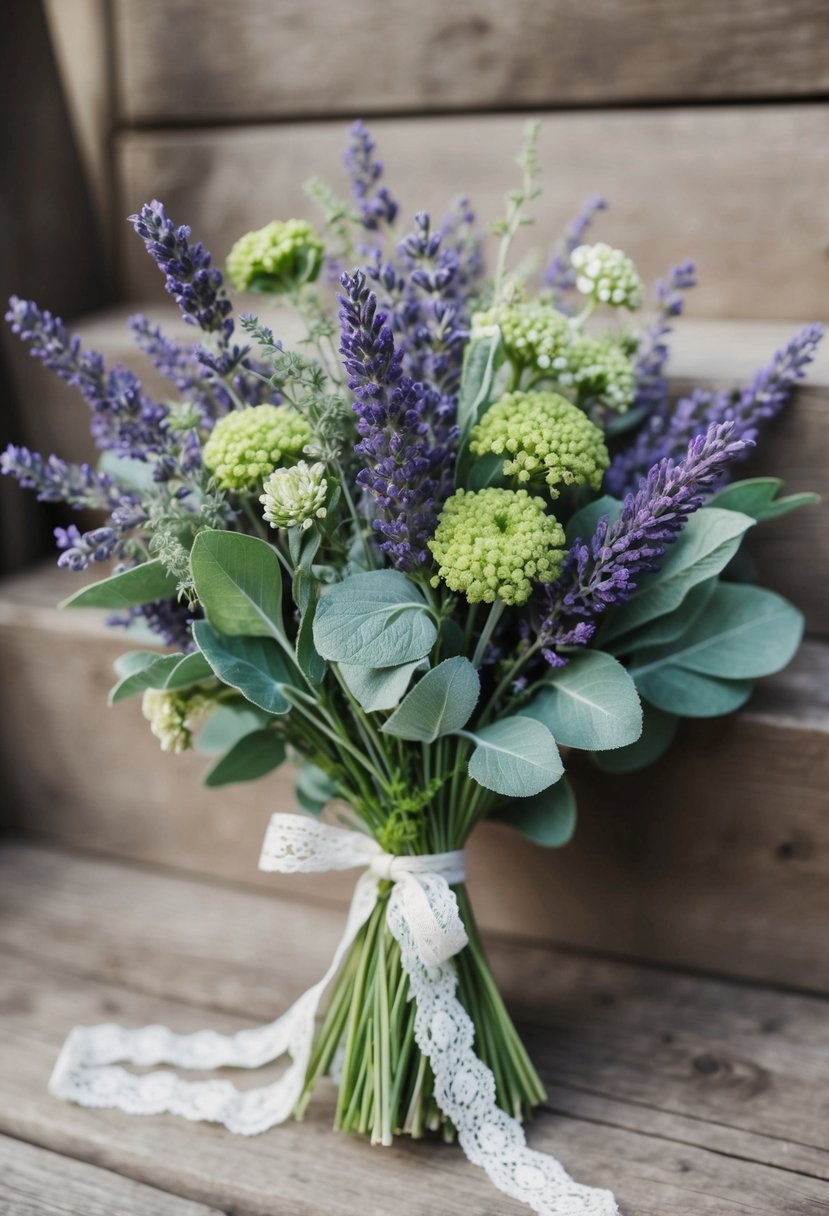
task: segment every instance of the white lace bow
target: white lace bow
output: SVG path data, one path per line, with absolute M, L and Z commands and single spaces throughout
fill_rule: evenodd
M 294 815 L 276 813 L 269 824 L 259 863 L 261 869 L 283 873 L 306 873 L 363 867 L 349 910 L 345 931 L 326 974 L 277 1020 L 265 1026 L 225 1036 L 209 1030 L 183 1035 L 159 1025 L 130 1030 L 113 1024 L 73 1028 L 64 1045 L 49 1083 L 50 1092 L 88 1107 L 115 1108 L 138 1114 L 174 1113 L 191 1120 L 218 1122 L 237 1134 L 258 1134 L 289 1118 L 301 1094 L 313 1044 L 316 1015 L 324 993 L 376 903 L 380 880 L 393 881 L 387 912 L 389 930 L 400 944 L 402 960 L 416 1004 L 415 1041 L 432 1066 L 437 1104 L 456 1127 L 460 1143 L 470 1161 L 482 1167 L 502 1192 L 529 1205 L 542 1216 L 614 1216 L 618 1211 L 611 1192 L 573 1183 L 557 1159 L 527 1148 L 523 1127 L 496 1105 L 494 1075 L 473 1052 L 474 1025 L 456 996 L 457 977 L 452 959 L 468 942 L 451 886 L 465 878 L 464 852 L 394 857 L 365 835 Z M 184 1069 L 258 1068 L 285 1055 L 291 1058 L 290 1067 L 270 1086 L 240 1091 L 228 1080 L 186 1081 L 168 1070 L 135 1075 L 119 1065 L 143 1067 L 165 1064 Z

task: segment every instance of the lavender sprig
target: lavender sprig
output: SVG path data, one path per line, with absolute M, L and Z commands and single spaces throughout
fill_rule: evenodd
M 35 490 L 37 499 L 44 502 L 62 502 L 80 508 L 111 510 L 121 502 L 126 492 L 107 474 L 98 472 L 89 465 L 67 462 L 54 455 L 46 457 L 25 447 L 9 445 L 0 456 L 0 473 L 15 477 L 23 488 Z
M 367 461 L 357 476 L 357 482 L 371 498 L 379 512 L 372 525 L 383 539 L 379 545 L 396 567 L 407 571 L 430 561 L 427 542 L 433 535 L 440 506 L 449 492 L 454 455 L 448 443 L 452 433 L 438 416 L 441 397 L 402 372 L 402 351 L 397 349 L 385 314 L 377 311 L 377 301 L 361 271 L 341 277 L 344 294 L 340 296 L 341 352 L 355 401 L 359 439 L 353 450 Z
M 680 401 L 670 416 L 654 415 L 646 424 L 631 447 L 616 456 L 606 474 L 605 485 L 610 492 L 619 496 L 635 483 L 657 461 L 680 454 L 694 436 L 704 432 L 715 423 L 730 421 L 734 424 L 734 438 L 753 443 L 763 425 L 778 415 L 788 403 L 798 381 L 804 378 L 808 364 L 813 360 L 822 335 L 822 326 L 812 323 L 799 331 L 745 387 L 716 391 L 696 390 Z
M 655 315 L 646 329 L 637 351 L 634 365 L 635 389 L 634 407 L 645 409 L 648 414 L 662 413 L 668 406 L 668 387 L 664 372 L 669 353 L 666 339 L 672 330 L 672 321 L 684 311 L 683 293 L 696 285 L 694 261 L 687 260 L 671 268 L 666 278 L 657 281 L 655 292 L 657 305 Z
M 140 382 L 133 372 L 119 366 L 107 372 L 101 354 L 82 350 L 79 338 L 70 334 L 62 320 L 31 302 L 12 296 L 6 316 L 14 333 L 30 345 L 30 352 L 69 384 L 79 389 L 92 410 L 91 432 L 99 448 L 113 450 L 122 455 L 144 460 L 149 455 L 163 450 L 167 441 L 164 424 L 168 412 L 166 407 L 151 401 L 145 396 Z
M 62 551 L 57 564 L 76 572 L 84 571 L 91 563 L 125 555 L 127 535 L 146 522 L 147 515 L 143 508 L 132 498 L 126 496 L 113 511 L 107 524 L 83 533 L 74 524 L 65 529 L 58 526 L 54 531 L 58 549 Z
M 565 293 L 575 287 L 576 273 L 571 264 L 570 257 L 574 249 L 583 244 L 585 235 L 597 213 L 607 208 L 606 200 L 602 196 L 596 195 L 588 198 L 570 222 L 554 248 L 553 253 L 544 274 L 543 283 L 555 296 Z
M 560 577 L 544 591 L 544 614 L 539 630 L 544 658 L 555 667 L 567 661 L 557 652 L 561 645 L 586 645 L 595 633 L 596 619 L 609 608 L 625 602 L 636 591 L 638 574 L 659 568 L 667 546 L 674 542 L 692 513 L 702 505 L 704 497 L 730 463 L 740 458 L 751 441 L 739 435 L 735 421 L 713 422 L 704 433 L 691 439 L 685 457 L 677 462 L 667 456 L 658 462 L 640 482 L 637 490 L 626 495 L 619 519 L 612 525 L 608 515 L 602 516 L 589 543 L 578 537 L 570 547 Z
M 392 226 L 399 210 L 398 204 L 385 186 L 378 184 L 383 172 L 383 163 L 374 158 L 376 146 L 364 124 L 357 120 L 350 129 L 348 146 L 343 156 L 343 161 L 348 172 L 353 196 L 357 204 L 362 225 L 367 231 L 376 231 L 383 226 Z
M 232 306 L 223 287 L 223 277 L 219 269 L 212 265 L 212 258 L 201 242 L 191 243 L 191 230 L 187 225 L 176 226 L 166 215 L 164 206 L 154 199 L 129 219 L 151 256 L 165 276 L 165 288 L 175 299 L 186 321 L 199 327 L 206 332 L 219 334 L 226 344 L 233 332 Z

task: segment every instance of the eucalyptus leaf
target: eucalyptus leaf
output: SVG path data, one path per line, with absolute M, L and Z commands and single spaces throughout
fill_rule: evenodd
M 669 665 L 720 678 L 753 679 L 772 674 L 786 665 L 798 649 L 802 636 L 804 623 L 802 614 L 781 596 L 768 590 L 741 584 L 722 583 L 717 586 L 703 614 L 694 619 L 687 630 L 670 644 L 640 653 L 635 666 L 635 678 Z
M 803 506 L 816 504 L 821 500 L 817 494 L 806 492 L 793 494 L 780 498 L 776 497 L 783 486 L 782 479 L 771 477 L 759 477 L 735 482 L 722 489 L 710 499 L 708 505 L 741 512 L 750 516 L 758 522 L 777 518 Z
M 291 706 L 281 690 L 283 686 L 294 686 L 296 680 L 279 646 L 273 639 L 254 637 L 233 637 L 217 633 L 206 620 L 193 623 L 193 634 L 197 644 L 218 679 L 227 685 L 236 689 L 249 701 L 272 714 L 285 714 Z
M 118 610 L 150 603 L 156 600 L 176 597 L 178 587 L 177 580 L 169 573 L 159 559 L 155 559 L 110 576 L 80 589 L 60 604 L 60 608 L 97 608 L 111 610 Z
M 194 747 L 200 753 L 206 755 L 215 755 L 227 751 L 242 738 L 252 733 L 264 725 L 269 720 L 270 715 L 246 701 L 237 703 L 223 703 L 218 705 L 194 739 Z
M 285 741 L 271 729 L 261 729 L 245 736 L 236 742 L 205 774 L 203 784 L 209 788 L 216 788 L 232 784 L 256 780 L 280 766 L 285 758 Z
M 467 480 L 467 487 L 475 492 L 504 482 L 503 468 L 505 457 L 494 453 L 487 453 L 472 463 Z
M 568 546 L 573 544 L 578 537 L 587 543 L 593 535 L 602 516 L 607 515 L 611 525 L 617 521 L 621 513 L 622 507 L 621 501 L 609 495 L 605 495 L 583 507 L 574 514 L 566 525 L 565 534 Z
M 753 684 L 750 680 L 722 680 L 688 670 L 676 665 L 667 664 L 641 673 L 631 671 L 641 695 L 654 706 L 668 713 L 694 718 L 715 717 L 730 713 L 741 707 L 751 695 Z
M 275 550 L 265 541 L 239 533 L 205 529 L 197 535 L 191 553 L 191 567 L 197 594 L 210 624 L 215 631 L 230 636 L 269 636 L 284 640 L 282 616 L 282 570 Z
M 416 585 L 400 572 L 388 569 L 350 575 L 323 595 L 317 607 L 313 628 L 314 641 L 320 656 L 329 660 L 375 668 L 394 667 L 426 656 L 434 643 L 437 630 L 425 600 Z
M 143 669 L 160 657 L 159 651 L 134 650 L 125 653 L 117 657 L 112 665 L 117 676 L 121 679 Z
M 719 577 L 713 577 L 691 589 L 677 608 L 670 612 L 654 619 L 631 633 L 623 635 L 617 642 L 611 644 L 610 649 L 614 654 L 630 655 L 645 648 L 665 645 L 676 640 L 704 613 L 719 583 Z
M 195 686 L 213 677 L 213 672 L 201 653 L 164 655 L 152 654 L 148 652 L 134 652 L 134 669 L 122 678 L 110 691 L 108 700 L 111 705 L 119 703 L 147 689 L 177 691 Z M 147 660 L 139 665 L 138 658 L 139 654 Z
M 458 733 L 474 742 L 476 746 L 469 761 L 468 771 L 471 777 L 486 788 L 508 797 L 530 797 L 553 784 L 563 775 L 563 766 L 553 737 L 543 724 L 529 717 L 513 716 L 473 732 L 462 731 Z
M 491 817 L 516 829 L 530 840 L 546 847 L 561 847 L 569 842 L 575 830 L 577 815 L 576 799 L 567 777 L 562 777 L 555 785 L 532 797 L 509 802 L 495 811 Z
M 521 712 L 544 723 L 559 745 L 588 750 L 605 750 L 623 747 L 636 742 L 642 730 L 642 711 L 635 685 L 626 669 L 613 657 L 600 651 L 585 650 L 571 655 L 568 663 L 546 678 L 542 687 Z
M 394 709 L 398 704 L 405 693 L 414 672 L 424 666 L 424 660 L 415 660 L 397 667 L 381 668 L 369 668 L 354 664 L 339 664 L 339 671 L 348 689 L 365 712 L 374 712 Z
M 467 658 L 460 656 L 446 659 L 424 675 L 406 696 L 382 727 L 384 732 L 406 740 L 432 743 L 440 736 L 452 733 L 465 726 L 475 709 L 480 693 L 480 679 L 477 671 Z
M 311 815 L 318 816 L 329 802 L 338 796 L 339 792 L 337 785 L 325 772 L 311 762 L 302 765 L 298 772 L 295 788 L 296 799 L 301 808 Z
M 614 774 L 628 773 L 647 766 L 659 759 L 667 750 L 676 735 L 679 720 L 676 715 L 662 711 L 645 701 L 643 705 L 643 727 L 641 737 L 629 746 L 607 752 L 591 753 L 592 762 L 602 771 Z
M 679 537 L 669 548 L 660 570 L 643 578 L 638 591 L 625 605 L 611 612 L 598 637 L 598 644 L 604 647 L 611 641 L 678 607 L 691 589 L 722 570 L 737 550 L 746 531 L 755 524 L 753 520 L 745 514 L 714 508 L 702 508 L 690 517 Z

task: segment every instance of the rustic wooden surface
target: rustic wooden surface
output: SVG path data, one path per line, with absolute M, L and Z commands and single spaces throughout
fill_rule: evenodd
M 566 850 L 547 852 L 500 825 L 484 825 L 473 837 L 470 863 L 483 925 L 537 939 L 790 984 L 829 991 L 829 953 L 826 935 L 829 823 L 825 812 L 829 773 L 829 647 L 809 642 L 788 671 L 760 686 L 756 702 L 733 719 L 688 725 L 666 759 L 639 776 L 608 778 L 579 763 L 574 770 L 581 811 L 575 839 Z M 58 613 L 53 607 L 60 570 L 8 584 L 0 601 L 0 665 L 15 702 L 1 735 L 9 805 L 16 808 L 17 825 L 83 848 L 220 877 L 301 898 L 345 902 L 353 885 L 348 875 L 273 878 L 255 870 L 269 813 L 294 806 L 290 769 L 255 783 L 212 792 L 199 786 L 206 761 L 195 754 L 173 757 L 162 754 L 143 721 L 137 701 L 108 709 L 104 697 L 112 681 L 111 662 L 125 647 L 92 612 Z
M 217 1209 L 184 1199 L 134 1181 L 114 1172 L 103 1170 L 0 1135 L 0 1216 L 104 1216 L 195 1216 L 221 1216 Z
M 814 94 L 829 87 L 829 67 L 824 52 L 829 33 L 829 14 L 820 0 L 731 0 L 700 0 L 691 7 L 679 0 L 598 0 L 586 6 L 575 0 L 511 0 L 458 0 L 449 7 L 437 0 L 390 0 L 381 7 L 364 0 L 343 5 L 319 0 L 313 4 L 267 0 L 176 0 L 174 24 L 168 0 L 115 0 L 114 9 L 120 120 L 129 124 L 179 123 L 321 115 L 621 103 L 634 101 L 715 100 Z
M 157 1020 L 181 1030 L 209 1025 L 224 1031 L 271 1018 L 320 973 L 341 930 L 341 913 L 137 867 L 10 843 L 0 853 L 0 961 L 5 981 L 0 1013 L 0 1132 L 237 1216 L 387 1216 L 389 1211 L 516 1216 L 525 1209 L 501 1199 L 453 1147 L 406 1143 L 385 1152 L 330 1132 L 331 1091 L 314 1101 L 308 1121 L 250 1139 L 168 1117 L 137 1119 L 111 1112 L 80 1110 L 49 1097 L 44 1088 L 59 1045 L 71 1024 L 116 1019 L 135 1026 Z M 550 1089 L 550 1099 L 531 1129 L 531 1143 L 557 1153 L 578 1179 L 615 1187 L 624 1216 L 810 1216 L 829 1209 L 829 1142 L 822 1110 L 829 1069 L 829 1010 L 820 998 L 492 939 L 492 966 Z
M 697 315 L 772 319 L 829 316 L 829 269 L 824 212 L 819 203 L 829 172 L 829 106 L 799 104 L 782 106 L 678 108 L 547 114 L 543 119 L 539 147 L 545 194 L 536 206 L 537 227 L 524 235 L 524 246 L 553 241 L 585 197 L 602 192 L 612 205 L 595 229 L 598 237 L 627 250 L 648 280 L 681 258 L 695 257 L 701 278 L 693 303 Z M 344 122 L 321 122 L 221 129 L 152 131 L 120 134 L 116 147 L 120 214 L 127 215 L 153 196 L 165 202 L 177 223 L 187 222 L 221 261 L 238 235 L 279 216 L 316 214 L 301 186 L 308 177 L 321 176 L 342 189 L 340 157 L 346 134 Z M 402 223 L 422 207 L 441 217 L 453 196 L 469 194 L 484 226 L 503 212 L 503 192 L 518 183 L 515 164 L 524 118 L 504 115 L 385 120 L 371 123 L 393 190 L 403 202 Z M 158 274 L 129 225 L 120 225 L 122 285 L 129 299 L 156 294 Z

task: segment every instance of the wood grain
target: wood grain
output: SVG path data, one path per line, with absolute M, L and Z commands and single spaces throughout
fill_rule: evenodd
M 572 766 L 582 811 L 574 842 L 564 850 L 547 852 L 500 825 L 485 825 L 471 839 L 472 880 L 482 924 L 513 934 L 829 991 L 829 952 L 826 934 L 829 823 L 825 813 L 829 771 L 829 651 L 814 643 L 805 647 L 788 673 L 769 682 L 758 703 L 733 719 L 688 725 L 667 758 L 640 776 L 608 779 L 581 762 Z M 269 813 L 294 806 L 291 773 L 287 768 L 253 785 L 211 792 L 199 786 L 205 761 L 195 754 L 167 757 L 158 750 L 135 701 L 109 710 L 104 702 L 113 660 L 123 647 L 92 613 L 60 614 L 46 604 L 55 587 L 24 595 L 33 580 L 20 580 L 16 594 L 0 600 L 0 663 L 14 700 L 0 740 L 8 801 L 19 826 L 84 848 L 214 875 L 300 896 L 345 902 L 353 885 L 349 875 L 267 878 L 255 870 Z
M 415 7 L 403 0 L 388 0 L 381 10 L 367 0 L 341 5 L 324 0 L 305 6 L 284 0 L 238 0 L 231 8 L 219 0 L 177 0 L 173 24 L 166 0 L 116 0 L 114 10 L 121 120 L 130 123 L 206 121 L 316 114 L 323 115 L 653 101 L 796 96 L 829 88 L 829 71 L 822 51 L 829 36 L 827 10 L 818 0 L 737 0 L 727 5 L 701 0 L 691 8 L 675 0 L 599 0 L 588 6 L 569 0 L 540 4 L 527 0 L 457 0 L 450 8 L 436 0 L 423 0 Z
M 0 1135 L 0 1216 L 88 1216 L 158 1216 L 162 1212 L 167 1216 L 220 1216 L 217 1210 L 165 1193 L 109 1171 L 103 1170 Z
M 826 1000 L 696 977 L 492 937 L 488 948 L 501 991 L 520 1020 L 557 1112 L 579 1116 L 589 1110 L 604 1122 L 603 1104 L 613 1105 L 613 1120 L 633 1130 L 657 1131 L 664 1117 L 674 1120 L 674 1138 L 685 1143 L 829 1179 L 829 1142 L 820 1101 L 829 1079 L 829 1007 Z M 325 969 L 342 929 L 342 913 L 94 859 L 9 844 L 0 855 L 0 948 L 56 969 L 146 994 L 269 1021 Z M 278 946 L 263 969 L 261 947 L 279 925 Z
M 692 255 L 698 262 L 700 284 L 693 304 L 698 315 L 748 318 L 826 317 L 829 313 L 829 276 L 825 216 L 820 201 L 829 170 L 829 108 L 817 105 L 793 105 L 552 114 L 543 120 L 539 147 L 545 195 L 535 207 L 539 225 L 525 236 L 524 247 L 553 241 L 586 196 L 603 192 L 612 207 L 596 228 L 597 238 L 621 246 L 635 258 L 647 280 L 664 272 L 670 264 Z M 221 262 L 237 236 L 280 215 L 315 215 L 301 188 L 306 179 L 317 174 L 343 190 L 340 155 L 346 132 L 343 124 L 327 122 L 199 131 L 178 130 L 122 134 L 116 148 L 121 213 L 126 215 L 154 196 L 165 202 L 175 222 L 187 222 Z M 391 186 L 402 202 L 402 225 L 421 207 L 440 217 L 457 194 L 469 194 L 484 226 L 503 212 L 503 192 L 518 183 L 514 162 L 521 140 L 521 117 L 475 117 L 377 121 L 373 127 Z M 162 280 L 127 224 L 121 226 L 121 265 L 124 290 L 131 299 L 162 299 Z
M 331 1090 L 314 1101 L 308 1121 L 251 1140 L 168 1117 L 134 1120 L 118 1113 L 80 1110 L 48 1097 L 44 1084 L 68 1025 L 114 1019 L 137 1025 L 156 1020 L 180 1030 L 209 1024 L 221 1032 L 271 1015 L 316 976 L 329 942 L 319 932 L 323 913 L 212 886 L 100 864 L 53 858 L 41 863 L 25 850 L 12 849 L 1 864 L 3 876 L 21 876 L 1 886 L 9 935 L 0 946 L 6 994 L 0 1012 L 0 1050 L 9 1062 L 0 1078 L 0 1130 L 194 1199 L 249 1216 L 316 1214 L 386 1216 L 389 1210 L 518 1215 L 520 1207 L 501 1200 L 455 1148 L 406 1142 L 380 1154 L 360 1141 L 330 1134 Z M 532 1123 L 531 1143 L 557 1153 L 577 1178 L 615 1187 L 625 1216 L 811 1215 L 829 1208 L 829 1185 L 814 1176 L 826 1170 L 826 1139 L 819 1114 L 826 1058 L 826 1002 L 683 977 L 513 945 L 495 948 L 494 966 L 510 1000 L 516 1002 L 553 1092 L 549 1109 Z M 232 1005 L 244 1014 L 208 1009 L 221 976 Z M 280 926 L 267 968 L 261 967 L 261 933 L 273 939 L 273 923 Z M 64 955 L 50 939 L 52 929 L 68 912 Z

